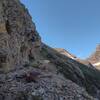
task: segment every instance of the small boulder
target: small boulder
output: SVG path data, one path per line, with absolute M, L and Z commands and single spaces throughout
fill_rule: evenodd
M 40 77 L 37 77 L 41 74 L 39 72 L 33 71 L 32 72 L 26 73 L 25 76 L 25 80 L 28 82 L 36 82 L 36 80 Z

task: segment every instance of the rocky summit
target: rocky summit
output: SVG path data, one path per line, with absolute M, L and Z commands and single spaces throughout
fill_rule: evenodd
M 97 45 L 96 49 L 90 56 L 87 60 L 91 62 L 93 64 L 94 64 L 100 61 L 100 44 L 98 45 Z
M 43 43 L 42 44 L 41 38 L 38 33 L 35 25 L 32 21 L 32 19 L 27 9 L 23 4 L 21 4 L 19 0 L 0 0 L 0 100 L 100 100 L 100 71 L 96 69 L 93 67 L 88 67 L 87 65 L 76 60 L 71 58 L 74 55 L 69 54 L 71 57 L 65 55 L 50 47 Z
M 91 56 L 87 58 L 88 61 L 93 64 L 96 68 L 100 70 L 100 44 L 98 44 L 95 51 L 90 55 Z

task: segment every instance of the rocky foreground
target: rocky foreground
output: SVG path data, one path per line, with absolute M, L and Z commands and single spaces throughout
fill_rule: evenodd
M 58 74 L 52 71 L 49 72 L 48 70 L 35 69 L 35 68 L 29 66 L 29 68 L 25 68 L 11 72 L 5 75 L 3 74 L 0 75 L 1 76 L 0 85 L 0 100 L 97 100 L 88 94 L 85 89 L 81 87 L 69 80 L 64 78 L 61 74 Z M 38 72 L 42 75 L 39 75 L 35 82 L 33 80 L 29 82 L 23 77 L 19 77 L 26 73 L 28 73 L 32 71 Z
M 100 100 L 100 72 L 96 69 L 83 64 L 73 59 L 58 52 L 54 49 L 42 43 L 41 39 L 36 29 L 35 25 L 32 21 L 32 19 L 28 12 L 28 11 L 23 4 L 21 4 L 19 0 L 0 0 L 0 100 Z

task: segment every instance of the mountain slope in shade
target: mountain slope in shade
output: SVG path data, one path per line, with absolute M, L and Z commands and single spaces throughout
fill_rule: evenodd
M 32 19 L 28 11 L 23 4 L 21 4 L 19 0 L 0 0 L 0 100 L 100 100 L 100 71 L 94 68 L 90 67 L 87 66 L 73 59 L 58 52 L 54 49 L 42 43 L 41 39 L 36 29 L 35 25 L 32 21 Z M 69 55 L 72 57 L 71 53 Z

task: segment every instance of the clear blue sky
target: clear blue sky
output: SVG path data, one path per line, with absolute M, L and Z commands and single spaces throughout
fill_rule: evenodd
M 100 0 L 21 0 L 26 6 L 28 8 L 31 15 L 37 27 L 37 29 L 41 36 L 43 41 L 47 44 L 53 47 L 64 48 L 73 54 L 74 54 L 79 57 L 84 58 L 86 57 L 94 51 L 97 44 L 100 43 Z

